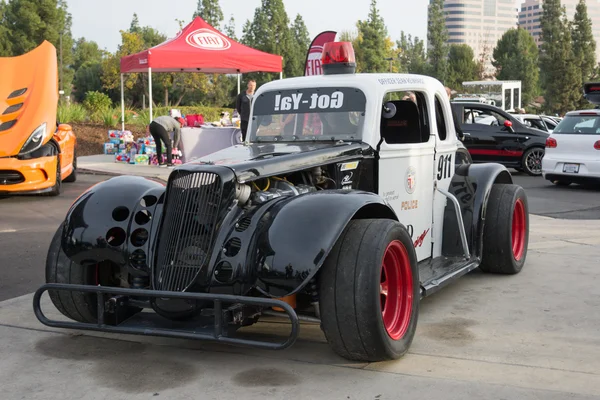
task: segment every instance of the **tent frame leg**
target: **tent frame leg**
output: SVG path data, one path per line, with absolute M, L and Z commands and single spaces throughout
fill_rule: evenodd
M 153 119 L 153 103 L 152 84 L 152 68 L 150 67 L 148 68 L 149 84 L 149 109 L 150 119 L 149 124 Z
M 239 72 L 237 75 L 237 87 L 238 95 L 240 94 L 241 90 L 241 75 Z
M 121 113 L 122 111 L 121 120 L 121 130 L 124 131 L 125 129 L 125 121 L 124 123 L 125 115 L 124 95 L 124 74 L 122 73 L 120 74 L 121 86 Z

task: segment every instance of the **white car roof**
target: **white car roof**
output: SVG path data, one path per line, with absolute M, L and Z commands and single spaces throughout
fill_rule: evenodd
M 571 116 L 578 115 L 582 113 L 584 113 L 598 115 L 600 116 L 600 109 L 588 109 L 584 110 L 579 110 L 568 112 L 567 112 L 565 116 Z
M 349 87 L 361 90 L 367 99 L 364 126 L 368 128 L 364 130 L 362 140 L 375 148 L 379 141 L 379 132 L 368 127 L 380 127 L 382 106 L 384 102 L 384 97 L 388 92 L 417 91 L 425 93 L 427 100 L 428 115 L 431 125 L 435 124 L 435 117 L 434 96 L 438 95 L 442 101 L 442 107 L 447 109 L 448 115 L 452 116 L 452 111 L 445 87 L 439 80 L 428 76 L 412 74 L 374 73 L 350 73 L 341 74 L 306 76 L 289 78 L 271 81 L 259 87 L 254 94 L 254 99 L 258 98 L 262 93 L 271 91 L 310 88 L 333 87 Z M 255 104 L 254 100 L 252 110 Z

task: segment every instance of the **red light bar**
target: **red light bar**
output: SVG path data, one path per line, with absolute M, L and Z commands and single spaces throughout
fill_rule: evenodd
M 356 68 L 356 63 L 354 50 L 352 44 L 349 42 L 329 42 L 324 45 L 322 55 L 322 62 L 324 74 L 333 74 L 354 73 Z
M 593 112 L 592 112 L 581 112 L 577 115 L 587 115 L 596 116 L 600 114 Z

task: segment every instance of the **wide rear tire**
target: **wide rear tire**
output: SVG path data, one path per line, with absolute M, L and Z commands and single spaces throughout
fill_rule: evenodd
M 486 209 L 483 243 L 483 254 L 480 269 L 485 272 L 501 274 L 515 274 L 520 272 L 526 260 L 529 235 L 529 216 L 527 196 L 523 188 L 512 184 L 494 184 L 491 191 Z
M 400 358 L 408 351 L 416 330 L 420 297 L 420 288 L 416 257 L 412 241 L 405 227 L 396 221 L 381 219 L 352 220 L 341 235 L 322 268 L 318 279 L 319 283 L 321 326 L 330 345 L 337 354 L 347 359 L 373 362 Z

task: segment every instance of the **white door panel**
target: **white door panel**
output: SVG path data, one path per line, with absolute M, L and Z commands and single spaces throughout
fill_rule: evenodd
M 401 223 L 405 225 L 411 234 L 418 261 L 431 257 L 431 233 L 433 202 L 432 189 L 433 191 L 432 178 L 434 174 L 432 161 L 434 156 L 433 138 L 430 139 L 431 144 L 421 144 L 413 148 L 407 148 L 407 145 L 387 146 L 381 148 L 379 164 L 379 193 L 390 205 L 396 213 Z

